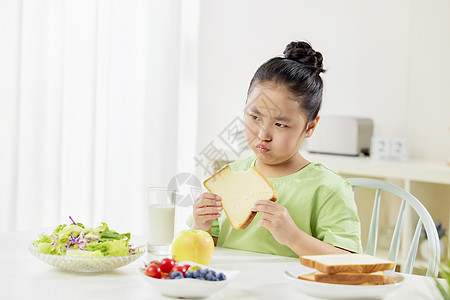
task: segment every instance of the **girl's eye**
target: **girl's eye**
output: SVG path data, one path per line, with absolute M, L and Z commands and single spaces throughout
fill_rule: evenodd
M 256 116 L 252 114 L 250 114 L 250 117 L 255 120 L 259 120 L 260 119 Z
M 276 123 L 275 126 L 282 128 L 284 128 L 288 126 L 280 123 Z

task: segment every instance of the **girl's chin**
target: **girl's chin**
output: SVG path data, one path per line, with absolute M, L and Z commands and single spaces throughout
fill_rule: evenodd
M 272 155 L 274 154 L 269 151 L 270 152 L 259 152 L 257 148 L 254 152 L 258 160 L 267 164 L 276 164 L 277 162 L 277 158 Z
M 286 157 L 281 157 L 274 155 L 273 151 L 265 152 L 259 152 L 258 149 L 253 150 L 253 151 L 257 159 L 258 160 L 262 163 L 269 165 L 277 165 L 285 163 L 289 161 L 289 160 L 293 158 Z

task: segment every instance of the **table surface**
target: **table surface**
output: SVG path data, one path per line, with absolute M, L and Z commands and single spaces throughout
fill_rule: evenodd
M 23 231 L 0 233 L 0 294 L 2 299 L 134 299 L 174 299 L 162 295 L 156 290 L 145 282 L 136 272 L 136 268 L 149 258 L 145 255 L 133 263 L 110 272 L 96 274 L 74 273 L 59 270 L 39 260 L 28 251 L 29 244 L 37 237 L 38 233 L 47 231 Z M 209 299 L 295 299 L 318 299 L 303 294 L 295 285 L 284 277 L 283 273 L 286 269 L 294 267 L 302 268 L 298 259 L 222 248 L 216 248 L 210 267 L 219 269 L 240 271 L 239 277 L 232 281 L 223 289 L 212 295 Z M 432 278 L 414 275 L 402 274 L 405 278 L 405 283 L 384 299 L 441 299 Z

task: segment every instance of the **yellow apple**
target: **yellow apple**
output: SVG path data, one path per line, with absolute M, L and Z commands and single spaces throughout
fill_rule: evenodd
M 172 242 L 171 250 L 173 259 L 177 261 L 190 261 L 198 263 L 207 266 L 210 262 L 212 258 L 214 250 L 214 242 L 210 234 L 205 231 L 201 230 L 184 230 L 177 233 L 174 238 Z

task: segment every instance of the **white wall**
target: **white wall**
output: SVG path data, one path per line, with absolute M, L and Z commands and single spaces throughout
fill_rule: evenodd
M 199 103 L 198 136 L 198 154 L 212 141 L 217 145 L 221 145 L 218 135 L 237 116 L 241 115 L 249 82 L 257 67 L 271 57 L 281 55 L 286 44 L 293 40 L 309 40 L 314 48 L 324 54 L 324 65 L 328 72 L 323 75 L 326 84 L 322 113 L 363 116 L 373 118 L 375 125 L 375 135 L 388 136 L 407 136 L 410 142 L 410 157 L 446 160 L 450 149 L 450 132 L 450 76 L 446 75 L 450 67 L 450 2 L 445 0 L 423 1 L 418 0 L 380 1 L 366 1 L 350 0 L 342 1 L 268 0 L 226 1 L 201 1 L 199 31 L 199 79 L 198 83 Z
M 443 0 L 425 1 L 415 0 L 413 8 L 413 21 L 411 27 L 411 38 L 409 44 L 411 56 L 409 70 L 408 106 L 405 110 L 407 118 L 407 135 L 410 141 L 414 156 L 422 157 L 444 159 L 450 154 L 450 29 L 450 1 Z

